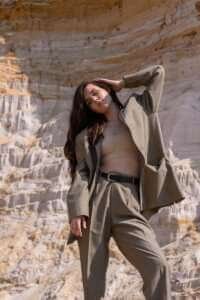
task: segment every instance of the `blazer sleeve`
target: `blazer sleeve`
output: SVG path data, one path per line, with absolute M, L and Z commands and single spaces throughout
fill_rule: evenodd
M 145 86 L 145 89 L 143 93 L 142 98 L 145 103 L 143 104 L 151 111 L 149 112 L 154 112 L 158 111 L 159 106 L 161 98 L 163 91 L 165 76 L 165 70 L 163 66 L 161 65 L 153 65 L 137 72 L 136 73 L 124 75 L 123 77 L 125 88 L 135 88 L 141 86 Z
M 69 223 L 75 217 L 82 215 L 89 216 L 89 200 L 88 179 L 88 174 L 89 170 L 84 157 L 84 144 L 83 140 L 81 140 L 77 137 L 75 143 L 76 154 L 77 164 L 74 179 L 71 184 L 67 197 L 67 203 L 69 219 Z

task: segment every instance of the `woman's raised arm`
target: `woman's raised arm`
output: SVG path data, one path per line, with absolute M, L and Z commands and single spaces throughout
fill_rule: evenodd
M 158 110 L 163 90 L 165 77 L 165 70 L 163 66 L 161 65 L 153 65 L 139 71 L 138 72 L 125 75 L 119 80 L 114 80 L 103 78 L 98 78 L 94 79 L 97 80 L 110 84 L 116 92 L 118 92 L 123 88 L 136 88 L 140 86 L 145 86 L 146 88 L 143 93 L 148 93 L 148 96 L 150 96 L 151 105 L 152 109 L 154 112 Z
M 124 82 L 124 87 L 127 88 L 135 88 L 141 86 L 145 86 L 146 88 L 144 92 L 149 93 L 151 97 L 152 101 L 153 111 L 157 111 L 159 106 L 163 90 L 165 77 L 165 70 L 163 66 L 161 65 L 154 65 L 147 68 L 141 70 L 135 73 L 131 74 L 124 75 L 122 78 Z

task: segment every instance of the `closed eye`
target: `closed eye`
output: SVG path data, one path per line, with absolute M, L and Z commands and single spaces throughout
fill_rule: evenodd
M 92 95 L 96 95 L 99 94 L 95 91 L 92 91 L 91 93 Z

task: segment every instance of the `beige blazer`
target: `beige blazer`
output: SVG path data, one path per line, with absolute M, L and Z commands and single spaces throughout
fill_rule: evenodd
M 144 69 L 134 74 L 125 75 L 123 78 L 125 84 L 125 88 L 135 88 L 143 85 L 145 88 L 142 94 L 133 93 L 125 102 L 119 114 L 121 120 L 126 124 L 131 136 L 142 156 L 142 165 L 140 181 L 140 202 L 141 212 L 148 217 L 148 213 L 155 212 L 162 207 L 167 206 L 184 199 L 177 177 L 171 163 L 166 154 L 160 124 L 158 114 L 159 103 L 162 95 L 165 75 L 164 67 L 160 65 L 155 65 Z M 83 215 L 89 216 L 89 206 L 96 184 L 100 164 L 102 134 L 94 146 L 89 145 L 87 133 L 87 129 L 85 129 L 78 134 L 76 141 L 76 154 L 78 163 L 76 170 L 75 179 L 68 192 L 67 201 L 69 221 L 76 216 Z M 76 238 L 70 235 L 68 243 L 72 242 Z

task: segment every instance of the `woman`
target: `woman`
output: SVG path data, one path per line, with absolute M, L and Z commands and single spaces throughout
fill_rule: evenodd
M 136 73 L 124 76 L 121 80 L 100 79 L 81 83 L 75 92 L 67 140 L 64 150 L 66 156 L 69 160 L 71 169 L 72 184 L 69 191 L 67 201 L 71 233 L 69 243 L 77 238 L 80 252 L 82 275 L 85 299 L 101 299 L 105 293 L 105 278 L 108 261 L 108 244 L 111 236 L 115 239 L 116 243 L 123 254 L 139 271 L 143 279 L 143 292 L 146 299 L 157 300 L 171 299 L 168 267 L 151 227 L 144 216 L 150 215 L 162 207 L 184 199 L 171 164 L 166 156 L 157 112 L 163 89 L 165 71 L 161 65 L 154 65 Z M 123 88 L 134 88 L 142 85 L 146 87 L 142 94 L 134 94 L 124 101 L 119 100 L 116 93 Z

